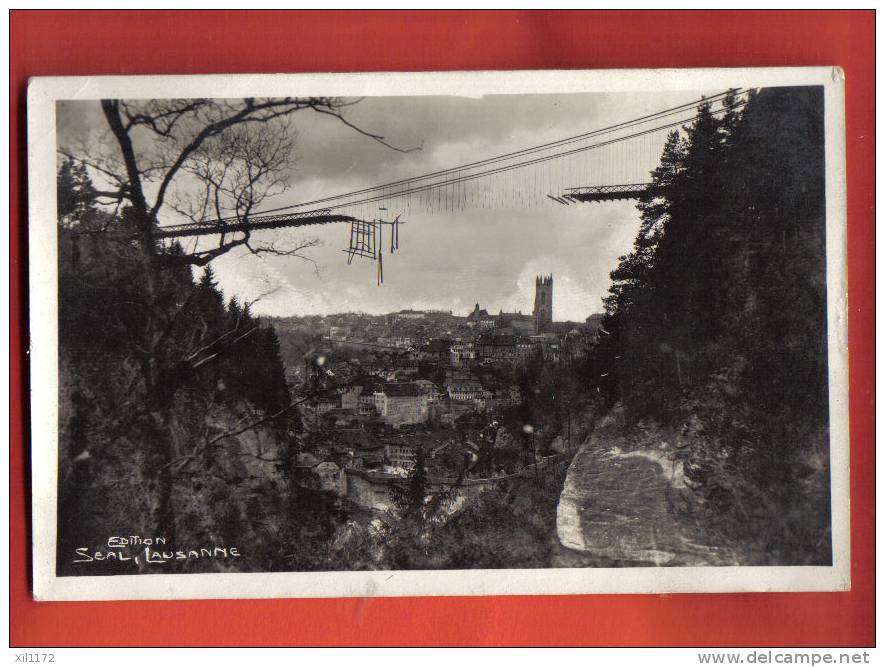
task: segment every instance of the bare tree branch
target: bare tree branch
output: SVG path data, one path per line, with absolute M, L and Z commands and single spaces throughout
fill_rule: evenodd
M 336 108 L 327 108 L 320 106 L 311 105 L 312 109 L 319 113 L 332 116 L 348 127 L 365 136 L 370 138 L 386 147 L 401 153 L 409 153 L 423 150 L 423 141 L 421 145 L 408 148 L 402 148 L 392 145 L 386 141 L 384 136 L 375 134 L 363 129 L 347 120 Z M 343 106 L 339 103 L 338 107 Z
M 296 247 L 284 249 L 277 248 L 274 242 L 262 244 L 256 244 L 247 242 L 244 244 L 251 254 L 258 256 L 269 254 L 280 256 L 296 257 L 313 265 L 315 275 L 320 276 L 320 268 L 316 260 L 302 252 L 308 249 L 322 246 L 323 244 L 320 239 L 312 239 L 300 242 Z
M 76 151 L 61 149 L 60 154 L 82 162 L 113 184 L 114 188 L 103 188 L 104 204 L 118 206 L 124 199 L 132 205 L 147 237 L 164 208 L 170 191 L 184 173 L 200 179 L 212 178 L 216 191 L 214 218 L 226 217 L 229 211 L 241 219 L 247 219 L 266 197 L 288 188 L 287 167 L 291 165 L 293 132 L 288 122 L 296 112 L 307 109 L 333 117 L 350 129 L 397 152 L 412 152 L 422 147 L 401 148 L 391 143 L 383 136 L 363 128 L 343 116 L 340 110 L 359 103 L 361 98 L 308 97 L 229 100 L 103 100 L 101 104 L 116 151 L 95 156 L 95 147 L 82 147 Z M 209 220 L 208 206 L 191 206 L 180 200 L 172 203 L 169 209 L 194 221 Z M 230 167 L 237 163 L 234 180 L 226 180 L 227 175 L 216 170 L 220 157 Z M 183 188 L 192 190 L 205 203 L 205 194 L 200 183 Z M 239 153 L 235 158 L 225 159 L 225 148 Z M 202 252 L 193 259 L 204 260 Z

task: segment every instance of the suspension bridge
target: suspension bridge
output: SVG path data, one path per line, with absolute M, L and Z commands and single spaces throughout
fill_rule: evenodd
M 379 284 L 382 280 L 383 252 L 394 253 L 399 244 L 399 225 L 414 212 L 425 214 L 449 213 L 475 209 L 530 208 L 635 199 L 641 196 L 650 185 L 651 172 L 658 166 L 667 137 L 673 131 L 691 125 L 698 117 L 699 105 L 707 103 L 714 118 L 736 112 L 748 102 L 749 90 L 726 91 L 602 128 L 453 167 L 343 193 L 270 209 L 245 217 L 233 217 L 159 227 L 156 234 L 160 238 L 193 237 L 337 223 L 349 224 L 348 264 L 356 257 L 372 259 L 379 264 Z

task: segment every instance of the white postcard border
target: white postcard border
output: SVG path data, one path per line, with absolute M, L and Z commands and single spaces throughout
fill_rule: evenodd
M 826 591 L 850 589 L 850 567 L 846 213 L 844 75 L 838 67 L 704 69 L 323 74 L 267 74 L 243 75 L 50 77 L 33 79 L 28 87 L 30 347 L 33 559 L 34 595 L 38 600 L 72 600 L 407 596 L 788 591 Z M 58 341 L 55 102 L 61 100 L 140 98 L 212 97 L 456 95 L 690 90 L 823 84 L 825 90 L 826 158 L 827 271 L 833 566 L 735 567 L 562 568 L 517 570 L 402 571 L 137 575 L 56 577 L 58 397 Z

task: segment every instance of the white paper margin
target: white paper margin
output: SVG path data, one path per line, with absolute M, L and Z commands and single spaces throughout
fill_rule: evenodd
M 28 89 L 28 158 L 33 567 L 34 595 L 37 600 L 69 600 L 411 596 L 788 591 L 838 591 L 850 589 L 850 568 L 846 214 L 844 75 L 839 67 L 770 68 L 479 72 L 53 77 L 31 79 Z M 58 342 L 55 101 L 112 98 L 338 96 L 460 95 L 662 91 L 818 85 L 825 89 L 827 279 L 833 566 L 733 567 L 562 568 L 543 569 L 136 575 L 56 577 L 58 393 Z

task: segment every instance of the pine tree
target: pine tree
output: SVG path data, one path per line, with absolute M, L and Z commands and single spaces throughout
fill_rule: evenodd
M 736 94 L 727 95 L 718 112 L 703 104 L 694 123 L 669 137 L 651 186 L 638 204 L 642 222 L 633 249 L 614 270 L 600 340 L 588 364 L 591 380 L 611 404 L 620 399 L 633 421 L 650 417 L 679 426 L 691 418 L 702 425 L 704 437 L 694 439 L 682 452 L 687 477 L 721 532 L 745 546 L 748 559 L 779 557 L 795 562 L 826 562 L 829 541 L 827 473 L 818 450 L 827 421 L 826 288 L 824 218 L 823 106 L 821 89 L 764 89 L 739 107 Z M 756 520 L 761 502 L 767 510 L 765 521 Z
M 87 222 L 87 214 L 94 214 L 97 192 L 84 165 L 67 158 L 62 163 L 57 174 L 57 211 L 59 220 L 72 226 L 77 226 Z

